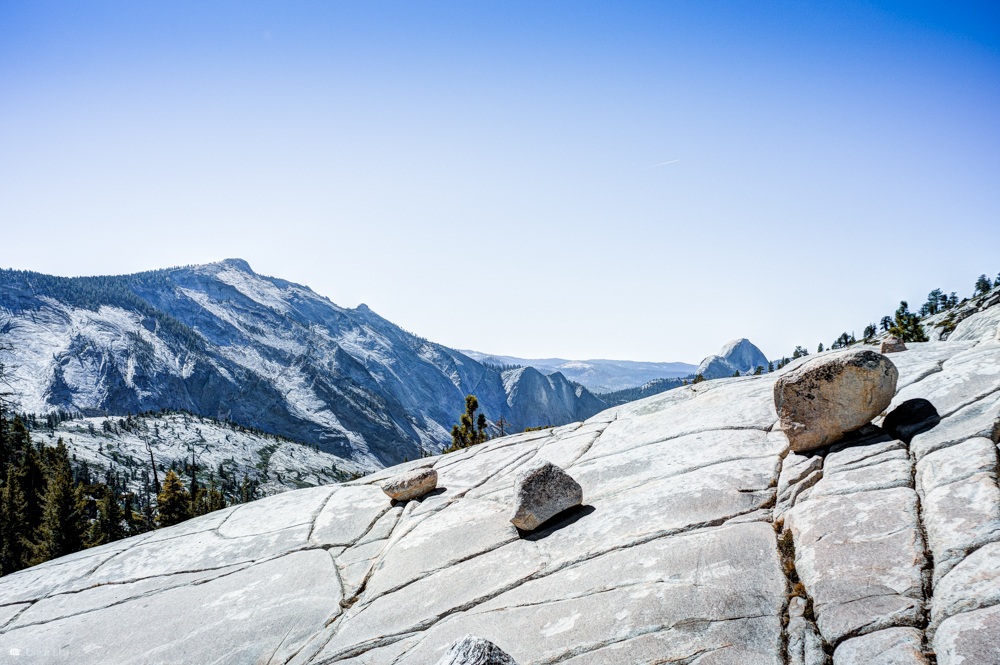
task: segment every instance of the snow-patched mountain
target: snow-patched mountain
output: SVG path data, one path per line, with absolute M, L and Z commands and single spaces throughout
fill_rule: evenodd
M 647 362 L 601 359 L 569 360 L 560 358 L 528 359 L 511 356 L 490 354 L 469 350 L 461 350 L 464 354 L 481 362 L 501 366 L 510 365 L 532 367 L 545 374 L 559 372 L 571 381 L 581 384 L 594 392 L 611 392 L 636 387 L 657 379 L 686 377 L 694 374 L 696 365 L 682 362 Z
M 755 345 L 745 338 L 729 341 L 725 344 L 718 355 L 711 355 L 702 360 L 695 373 L 700 374 L 707 379 L 721 378 L 731 376 L 738 370 L 741 374 L 752 373 L 757 366 L 768 367 L 768 359 Z
M 490 421 L 502 416 L 516 429 L 538 424 L 559 425 L 593 415 L 605 406 L 584 389 L 565 385 L 563 376 L 544 381 L 523 372 L 507 378 L 464 354 L 406 332 L 362 304 L 355 309 L 342 308 L 304 286 L 254 273 L 245 261 L 232 259 L 216 263 L 113 277 L 62 278 L 22 271 L 0 271 L 0 333 L 15 346 L 13 385 L 23 410 L 38 413 L 61 409 L 92 415 L 136 413 L 163 408 L 180 409 L 237 422 L 318 446 L 321 450 L 371 467 L 419 457 L 421 450 L 437 451 L 450 441 L 450 429 L 464 407 L 465 394 L 475 394 Z

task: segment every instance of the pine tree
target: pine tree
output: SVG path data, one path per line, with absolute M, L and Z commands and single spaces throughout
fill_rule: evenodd
M 768 368 L 768 373 L 775 371 L 774 365 L 773 361 L 769 361 Z
M 24 499 L 24 516 L 26 533 L 34 534 L 42 523 L 46 488 L 46 475 L 43 460 L 44 445 L 37 447 L 33 445 L 26 426 L 19 417 L 15 417 L 10 430 L 10 441 L 15 450 L 14 455 L 16 459 L 14 463 L 18 467 L 17 480 L 20 485 L 20 491 Z
M 867 325 L 864 331 L 864 337 L 867 341 L 875 337 L 877 333 L 876 325 L 874 323 Z
M 162 490 L 157 498 L 158 523 L 159 527 L 171 526 L 184 521 L 190 517 L 189 508 L 190 501 L 188 493 L 184 489 L 177 474 L 172 470 L 167 473 Z
M 909 312 L 907 301 L 901 301 L 900 305 L 895 314 L 894 324 L 888 331 L 905 342 L 927 342 L 928 338 L 916 314 Z
M 109 488 L 97 502 L 97 517 L 91 524 L 87 538 L 88 548 L 116 541 L 126 537 L 126 530 L 123 524 L 125 517 L 125 512 L 115 496 Z
M 938 313 L 941 304 L 941 300 L 944 296 L 940 288 L 936 288 L 929 293 L 927 301 L 921 310 L 925 310 L 930 316 Z
M 824 350 L 824 346 L 821 341 L 821 344 L 820 342 L 817 349 L 817 353 L 822 353 Z
M 489 438 L 486 432 L 488 424 L 485 414 L 480 413 L 477 420 L 475 413 L 479 406 L 477 398 L 473 395 L 468 395 L 465 400 L 466 412 L 460 416 L 460 425 L 453 426 L 452 433 L 452 445 L 443 451 L 445 453 L 452 452 L 485 442 Z
M 18 476 L 19 472 L 15 465 L 11 464 L 7 467 L 6 479 L 0 491 L 0 575 L 7 575 L 26 567 L 30 532 L 26 528 L 25 514 L 26 510 L 26 501 L 21 490 L 22 484 Z
M 993 286 L 989 278 L 983 273 L 976 281 L 973 297 L 988 293 Z
M 43 518 L 36 531 L 31 560 L 33 565 L 82 550 L 84 543 L 83 537 L 87 524 L 87 501 L 80 484 L 74 486 L 71 466 L 65 445 L 60 439 L 49 458 L 47 482 L 43 505 Z

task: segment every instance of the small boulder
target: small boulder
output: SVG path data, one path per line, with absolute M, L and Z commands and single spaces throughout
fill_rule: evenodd
M 453 643 L 443 657 L 438 661 L 437 665 L 518 665 L 511 657 L 489 640 L 471 635 L 467 636 Z
M 780 425 L 789 440 L 791 450 L 796 452 L 811 450 L 836 442 L 846 434 L 863 426 L 888 407 L 894 395 L 899 371 L 887 357 L 869 349 L 857 349 L 844 351 L 810 360 L 778 378 L 774 385 L 774 404 L 780 420 Z
M 389 478 L 381 484 L 382 490 L 391 498 L 398 501 L 405 501 L 422 496 L 435 489 L 437 485 L 437 472 L 432 468 L 420 468 L 400 475 Z
M 901 352 L 907 350 L 904 342 L 899 338 L 894 335 L 890 335 L 881 341 L 879 352 L 883 354 L 890 353 Z
M 583 494 L 582 487 L 559 467 L 545 460 L 539 460 L 530 464 L 516 475 L 514 486 L 514 510 L 510 521 L 517 528 L 528 531 L 533 530 L 557 514 L 582 503 Z

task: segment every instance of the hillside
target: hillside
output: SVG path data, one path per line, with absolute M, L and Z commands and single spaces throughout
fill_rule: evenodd
M 420 450 L 439 451 L 447 444 L 467 394 L 474 393 L 491 422 L 503 417 L 515 431 L 531 425 L 558 425 L 595 414 L 606 406 L 584 389 L 567 390 L 558 376 L 542 382 L 534 375 L 518 375 L 533 382 L 529 389 L 461 353 L 406 332 L 362 304 L 355 309 L 341 308 L 306 287 L 254 273 L 245 261 L 236 260 L 115 277 L 62 278 L 21 271 L 0 271 L 0 333 L 13 345 L 14 389 L 22 410 L 41 414 L 62 410 L 93 416 L 117 416 L 163 409 L 181 410 L 227 420 L 319 446 L 320 450 L 370 468 L 420 457 Z
M 0 650 L 26 663 L 239 663 L 435 665 L 450 643 L 470 632 L 491 640 L 522 665 L 674 663 L 725 665 L 819 664 L 852 665 L 951 665 L 996 662 L 1000 654 L 1000 502 L 996 445 L 1000 435 L 1000 342 L 987 309 L 965 320 L 974 338 L 917 344 L 889 356 L 899 375 L 891 406 L 895 430 L 881 416 L 840 442 L 808 453 L 793 453 L 776 417 L 773 382 L 811 358 L 798 360 L 771 374 L 707 381 L 604 411 L 583 422 L 496 439 L 454 454 L 414 461 L 344 484 L 288 492 L 57 560 L 0 578 Z M 515 475 L 532 460 L 547 460 L 564 468 L 583 488 L 585 503 L 533 532 L 519 532 L 509 524 Z M 419 466 L 437 469 L 439 489 L 419 499 L 393 503 L 376 483 Z M 926 401 L 936 416 L 915 429 L 902 416 Z
M 251 432 L 240 426 L 186 413 L 150 413 L 124 419 L 98 417 L 69 419 L 50 429 L 43 427 L 32 432 L 33 439 L 52 446 L 59 438 L 64 441 L 76 465 L 98 480 L 105 480 L 110 474 L 120 481 L 115 485 L 143 500 L 155 495 L 150 452 L 155 461 L 161 482 L 167 470 L 173 469 L 186 476 L 193 458 L 199 483 L 206 485 L 213 481 L 226 490 L 228 499 L 244 480 L 253 483 L 256 496 L 266 496 L 288 490 L 339 482 L 353 474 L 371 471 L 374 467 L 362 467 L 352 461 L 317 450 L 314 446 L 282 439 L 259 432 Z

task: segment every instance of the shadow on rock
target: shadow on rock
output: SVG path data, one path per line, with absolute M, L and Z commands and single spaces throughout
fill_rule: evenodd
M 439 487 L 421 496 L 414 499 L 404 500 L 398 500 L 394 499 L 390 500 L 390 506 L 393 507 L 400 505 L 404 506 L 410 501 L 414 501 L 421 502 L 427 499 L 433 498 L 447 492 L 447 487 Z
M 909 444 L 913 437 L 934 427 L 940 422 L 941 418 L 933 404 L 924 398 L 917 398 L 903 402 L 886 416 L 881 427 L 892 436 Z
M 517 530 L 523 540 L 534 541 L 541 540 L 561 529 L 571 525 L 596 511 L 595 507 L 588 505 L 578 505 L 563 512 L 551 518 L 536 529 L 532 531 Z

